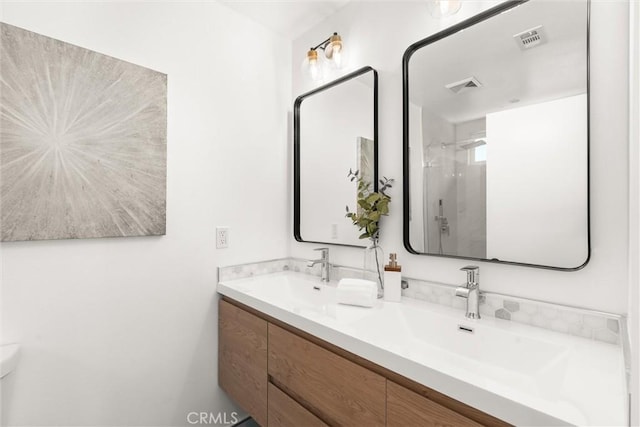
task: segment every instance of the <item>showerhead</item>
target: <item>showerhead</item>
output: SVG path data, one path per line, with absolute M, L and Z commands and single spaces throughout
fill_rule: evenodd
M 430 142 L 424 147 L 427 149 L 435 149 L 437 148 L 444 149 L 449 146 L 456 143 L 446 143 L 439 140 L 434 140 Z
M 486 140 L 482 138 L 480 138 L 475 140 L 465 143 L 461 145 L 461 148 L 464 149 L 468 150 L 474 148 L 484 145 L 486 145 Z

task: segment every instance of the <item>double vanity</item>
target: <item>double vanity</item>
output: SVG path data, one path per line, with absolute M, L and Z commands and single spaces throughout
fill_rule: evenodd
M 284 426 L 319 425 L 453 425 L 626 425 L 627 405 L 625 365 L 622 346 L 569 335 L 488 316 L 478 320 L 467 319 L 463 310 L 406 297 L 399 303 L 379 301 L 373 309 L 336 304 L 336 282 L 323 283 L 319 277 L 292 271 L 285 267 L 284 271 L 234 279 L 222 277 L 219 283 L 219 385 L 261 425 Z

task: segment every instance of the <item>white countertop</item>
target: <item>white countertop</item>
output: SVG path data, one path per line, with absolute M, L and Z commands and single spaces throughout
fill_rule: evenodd
M 336 304 L 335 283 L 323 285 L 318 278 L 298 273 L 286 272 L 220 282 L 217 288 L 219 293 L 271 316 L 415 381 L 517 426 L 582 425 L 617 426 L 627 425 L 627 395 L 623 352 L 620 346 L 586 339 L 490 317 L 474 321 L 465 318 L 462 311 L 405 297 L 400 304 L 379 300 L 373 309 Z M 473 333 L 459 331 L 458 325 L 473 328 Z

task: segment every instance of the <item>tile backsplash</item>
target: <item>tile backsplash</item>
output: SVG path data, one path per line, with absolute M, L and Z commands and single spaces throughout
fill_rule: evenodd
M 318 264 L 312 267 L 307 266 L 308 260 L 293 258 L 285 258 L 238 265 L 218 268 L 218 281 L 232 280 L 285 271 L 291 271 L 321 277 L 321 266 Z M 332 280 L 339 280 L 343 278 L 370 278 L 371 273 L 366 272 L 362 269 L 332 265 L 331 274 Z
M 489 316 L 582 337 L 614 344 L 621 344 L 620 336 L 622 316 L 521 298 L 483 291 L 480 307 L 480 316 Z M 404 296 L 464 310 L 466 302 L 455 296 L 455 286 L 414 279 L 406 279 L 409 284 L 409 288 L 402 291 Z
M 618 345 L 622 343 L 621 336 L 623 316 L 537 301 L 488 292 L 483 292 L 480 308 L 481 316 L 488 316 L 525 324 L 577 336 Z M 316 276 L 320 276 L 320 265 L 308 267 L 307 260 L 292 258 L 279 259 L 218 268 L 218 281 L 239 279 L 285 271 L 292 271 Z M 466 303 L 463 299 L 455 297 L 456 286 L 416 279 L 402 278 L 410 286 L 402 291 L 403 297 L 418 299 L 463 310 Z M 332 265 L 332 280 L 339 280 L 343 278 L 369 278 L 363 269 Z
M 237 265 L 225 267 L 218 267 L 218 282 L 239 279 L 260 275 L 275 273 L 289 270 L 290 268 L 291 259 L 287 258 L 282 259 L 278 259 Z

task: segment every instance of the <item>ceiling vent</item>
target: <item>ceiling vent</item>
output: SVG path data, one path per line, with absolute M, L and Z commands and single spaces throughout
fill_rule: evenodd
M 544 29 L 542 25 L 530 29 L 512 36 L 522 51 L 523 50 L 527 50 L 533 48 L 542 44 L 546 43 L 547 39 Z
M 454 93 L 458 94 L 467 91 L 471 89 L 479 88 L 483 86 L 475 77 L 469 77 L 462 80 L 445 85 L 445 87 Z

